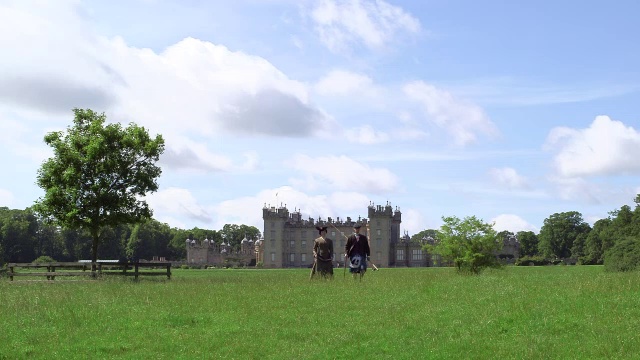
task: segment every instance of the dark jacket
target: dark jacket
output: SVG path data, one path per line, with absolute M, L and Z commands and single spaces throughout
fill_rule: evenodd
M 353 234 L 348 237 L 347 242 L 345 246 L 345 253 L 350 257 L 355 254 L 359 254 L 362 256 L 370 256 L 370 249 L 368 240 L 366 236 L 361 234 L 358 234 L 356 239 L 356 234 Z

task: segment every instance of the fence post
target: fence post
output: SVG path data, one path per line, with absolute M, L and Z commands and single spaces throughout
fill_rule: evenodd
M 138 278 L 138 262 L 136 262 L 135 265 L 135 280 L 139 279 Z

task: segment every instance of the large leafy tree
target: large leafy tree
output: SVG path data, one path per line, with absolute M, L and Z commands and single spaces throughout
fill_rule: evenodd
M 430 237 L 435 240 L 439 240 L 439 234 L 438 230 L 434 229 L 427 229 L 419 232 L 411 236 L 411 241 L 414 242 L 418 242 L 422 241 L 422 240 Z
M 488 267 L 499 267 L 500 265 L 496 255 L 503 245 L 501 236 L 493 229 L 491 224 L 486 223 L 474 216 L 466 217 L 462 220 L 454 216 L 449 217 L 443 217 L 444 224 L 441 227 L 439 234 L 439 242 L 433 250 L 444 258 L 452 261 L 459 271 L 478 274 Z
M 591 228 L 583 219 L 581 213 L 574 211 L 570 212 L 556 213 L 545 219 L 539 235 L 539 242 L 538 247 L 541 254 L 548 258 L 556 257 L 557 258 L 567 258 L 572 256 L 571 250 L 574 242 L 579 237 L 586 236 L 590 232 Z
M 37 184 L 45 190 L 45 195 L 36 202 L 35 209 L 49 220 L 69 229 L 82 229 L 88 231 L 92 240 L 91 255 L 93 261 L 97 261 L 97 252 L 102 229 L 123 224 L 135 224 L 152 217 L 152 211 L 143 199 L 145 195 L 158 189 L 157 179 L 161 173 L 161 168 L 155 164 L 164 150 L 164 141 L 161 135 L 152 138 L 145 128 L 132 123 L 124 129 L 119 123 L 106 124 L 106 116 L 89 109 L 79 109 L 75 108 L 73 125 L 68 127 L 65 133 L 61 131 L 48 133 L 44 139 L 45 143 L 53 148 L 54 156 L 44 162 L 38 172 Z
M 527 256 L 533 256 L 537 255 L 538 251 L 538 237 L 534 232 L 530 231 L 521 231 L 516 234 L 517 239 L 520 243 L 520 257 Z

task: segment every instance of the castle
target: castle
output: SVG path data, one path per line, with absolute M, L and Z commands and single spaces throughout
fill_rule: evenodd
M 260 264 L 266 268 L 288 268 L 311 267 L 313 263 L 313 242 L 319 236 L 315 226 L 327 226 L 328 230 L 327 236 L 334 241 L 334 262 L 337 267 L 343 266 L 346 240 L 349 235 L 353 233 L 353 225 L 358 222 L 366 230 L 364 234 L 368 237 L 371 250 L 371 262 L 379 267 L 407 267 L 446 266 L 439 255 L 426 252 L 423 248 L 426 244 L 434 245 L 435 240 L 429 236 L 413 241 L 407 232 L 400 236 L 401 213 L 399 209 L 395 209 L 388 203 L 383 206 L 370 203 L 367 209 L 368 217 L 355 220 L 350 217 L 345 219 L 329 217 L 325 220 L 303 219 L 299 209 L 290 213 L 286 206 L 274 207 L 263 206 L 263 237 L 256 240 L 242 239 L 240 251 L 232 251 L 231 246 L 225 243 L 217 244 L 212 240 L 206 239 L 200 243 L 192 239 L 186 239 L 187 261 L 191 264 L 213 265 L 220 266 L 229 265 L 252 266 Z M 504 238 L 504 246 L 498 257 L 511 259 L 517 258 L 520 243 L 514 237 Z
M 336 266 L 342 266 L 344 262 L 345 245 L 347 237 L 353 233 L 353 226 L 357 221 L 367 231 L 363 232 L 369 239 L 371 251 L 371 262 L 379 267 L 412 266 L 433 266 L 439 262 L 429 254 L 424 253 L 422 247 L 428 239 L 423 239 L 419 241 L 412 241 L 408 235 L 400 236 L 401 213 L 399 208 L 393 209 L 388 202 L 384 206 L 371 203 L 367 208 L 368 218 L 359 218 L 355 220 L 350 217 L 345 219 L 329 217 L 325 220 L 303 219 L 299 210 L 290 213 L 286 207 L 263 207 L 264 237 L 259 245 L 262 252 L 262 260 L 264 267 L 275 268 L 310 267 L 313 263 L 313 240 L 319 236 L 315 226 L 328 226 L 328 235 L 334 242 L 334 259 Z

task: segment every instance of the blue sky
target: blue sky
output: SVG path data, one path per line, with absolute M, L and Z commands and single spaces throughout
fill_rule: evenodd
M 106 113 L 110 121 L 135 122 L 166 138 L 166 151 L 160 162 L 163 169 L 159 191 L 147 197 L 157 219 L 176 227 L 220 229 L 225 223 L 242 223 L 261 227 L 262 205 L 284 204 L 313 218 L 365 216 L 368 203 L 397 205 L 403 214 L 403 230 L 412 233 L 441 226 L 441 216 L 478 216 L 503 231 L 539 230 L 545 218 L 562 211 L 579 211 L 590 224 L 634 199 L 640 188 L 640 48 L 638 44 L 640 3 L 636 1 L 432 1 L 298 0 L 177 1 L 159 0 L 71 1 L 0 1 L 0 167 L 7 170 L 0 180 L 0 206 L 25 209 L 44 193 L 34 184 L 38 167 L 51 153 L 42 140 L 46 132 L 63 129 L 72 122 L 72 107 L 88 107 Z

